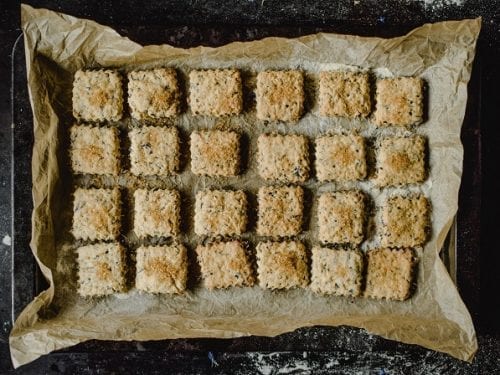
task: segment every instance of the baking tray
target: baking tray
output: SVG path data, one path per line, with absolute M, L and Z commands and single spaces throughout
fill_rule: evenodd
M 13 322 L 25 306 L 38 294 L 48 286 L 39 270 L 30 249 L 32 203 L 31 188 L 31 157 L 33 141 L 31 108 L 27 89 L 26 68 L 22 35 L 20 35 L 12 50 L 12 146 L 13 151 L 12 182 L 12 318 Z M 119 32 L 142 44 L 158 44 L 166 42 L 179 47 L 191 47 L 197 45 L 218 46 L 234 41 L 254 40 L 269 36 L 295 37 L 323 31 L 328 32 L 339 32 L 386 37 L 400 35 L 407 31 L 400 28 L 357 27 L 352 25 L 333 28 L 301 27 L 280 26 L 238 27 L 231 28 L 218 26 L 193 27 L 183 26 L 168 28 L 140 28 L 132 32 L 118 28 Z M 461 137 L 465 147 L 464 171 L 459 202 L 459 206 L 475 207 L 480 200 L 481 186 L 480 91 L 481 85 L 480 63 L 476 59 L 469 87 L 469 99 Z M 363 330 L 355 328 L 321 327 L 319 328 L 304 328 L 289 334 L 281 335 L 276 338 L 261 337 L 253 340 L 246 338 L 222 339 L 208 339 L 164 340 L 163 343 L 170 342 L 173 348 L 185 348 L 187 342 L 190 348 L 235 348 L 242 351 L 263 350 L 290 350 L 290 344 L 307 330 L 317 330 L 316 341 L 318 336 L 330 337 L 330 340 L 324 340 L 323 347 L 317 342 L 311 347 L 320 350 L 331 349 L 331 334 L 340 329 L 350 329 L 349 335 L 367 335 Z M 460 210 L 454 221 L 441 252 L 441 257 L 454 282 L 460 279 L 460 259 L 463 253 L 478 252 L 479 244 L 474 240 L 479 239 L 479 206 L 476 210 Z M 91 342 L 78 345 L 78 352 L 86 351 L 95 352 L 107 350 L 104 342 Z M 137 351 L 138 343 L 113 343 L 121 351 Z M 301 341 L 301 345 L 292 347 L 293 350 L 305 350 L 312 346 Z M 473 301 L 479 296 L 469 295 L 463 299 Z M 479 284 L 479 273 L 472 278 Z M 69 348 L 60 352 L 72 352 L 75 348 Z M 280 336 L 290 337 L 284 340 Z M 155 348 L 159 346 L 149 343 Z

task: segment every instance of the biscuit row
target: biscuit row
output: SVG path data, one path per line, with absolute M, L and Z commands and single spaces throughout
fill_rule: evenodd
M 398 300 L 405 300 L 410 296 L 416 259 L 411 249 L 396 249 L 383 248 L 371 250 L 364 254 L 356 250 L 333 249 L 316 246 L 312 248 L 310 261 L 304 244 L 299 241 L 267 242 L 259 242 L 256 247 L 257 281 L 259 286 L 266 289 L 277 290 L 308 287 L 317 294 L 356 297 L 360 296 Z M 141 246 L 136 251 L 136 264 L 135 287 L 139 290 L 150 293 L 179 294 L 186 291 L 188 275 L 188 259 L 187 250 L 181 243 L 168 246 Z M 85 297 L 102 296 L 126 291 L 126 256 L 124 247 L 117 242 L 83 246 L 77 249 L 78 263 L 79 294 Z M 256 281 L 251 257 L 245 244 L 240 241 L 234 240 L 225 242 L 216 242 L 205 245 L 200 245 L 195 249 L 204 287 L 210 289 L 217 289 L 233 287 L 253 286 Z
M 360 245 L 365 239 L 365 225 L 366 219 L 365 194 L 357 190 L 322 193 L 317 200 L 317 219 L 318 228 L 317 239 L 321 244 L 342 245 Z M 381 246 L 386 247 L 411 247 L 423 245 L 427 239 L 430 217 L 429 201 L 423 195 L 394 195 L 387 198 L 383 204 L 378 215 L 377 229 Z M 195 198 L 194 227 L 195 234 L 203 237 L 216 238 L 242 236 L 249 229 L 248 220 L 249 206 L 246 192 L 239 190 L 207 190 L 198 191 Z M 258 190 L 256 232 L 258 236 L 276 239 L 299 236 L 302 232 L 304 225 L 304 192 L 301 186 L 264 186 Z M 77 188 L 74 194 L 73 235 L 78 240 L 116 240 L 119 236 L 121 227 L 120 223 L 121 209 L 119 189 L 89 189 Z M 181 210 L 180 192 L 173 190 L 157 190 L 137 189 L 134 193 L 134 208 L 133 231 L 140 238 L 165 237 L 177 238 L 180 233 L 180 216 L 189 217 L 191 213 Z
M 364 72 L 342 71 L 322 71 L 319 75 L 318 103 L 320 116 L 355 118 L 369 116 L 374 108 L 372 120 L 376 125 L 386 125 L 407 126 L 421 123 L 423 119 L 423 80 L 417 77 L 404 77 L 377 79 L 375 85 L 375 100 L 372 99 L 370 75 Z M 132 117 L 136 119 L 158 119 L 174 117 L 181 113 L 183 106 L 181 101 L 182 95 L 176 71 L 171 68 L 158 68 L 153 70 L 135 71 L 128 73 L 128 103 Z M 73 85 L 73 113 L 76 119 L 89 122 L 118 121 L 123 117 L 123 98 L 124 94 L 120 72 L 112 70 L 80 70 L 75 73 Z M 193 114 L 219 117 L 238 115 L 243 111 L 243 86 L 240 71 L 235 69 L 219 69 L 215 70 L 194 70 L 189 73 L 189 86 L 188 103 Z M 255 93 L 257 119 L 267 121 L 297 122 L 304 113 L 304 72 L 296 70 L 258 72 Z
M 300 135 L 261 134 L 257 141 L 257 167 L 259 175 L 265 180 L 287 183 L 303 183 L 311 177 L 309 141 L 307 137 Z M 406 137 L 387 137 L 378 139 L 376 143 L 376 177 L 373 181 L 379 187 L 405 185 L 423 182 L 426 177 L 426 139 L 418 134 Z M 174 127 L 144 126 L 131 129 L 128 134 L 130 141 L 130 172 L 138 176 L 161 175 L 171 175 L 179 172 L 179 161 L 181 152 L 178 130 Z M 339 182 L 364 180 L 367 176 L 367 152 L 365 139 L 357 134 L 331 134 L 320 136 L 315 139 L 315 165 L 316 177 L 320 182 L 335 181 Z M 84 174 L 103 174 L 118 175 L 120 171 L 120 143 L 118 129 L 113 127 L 94 127 L 83 125 L 74 125 L 71 129 L 71 164 L 74 172 Z M 241 145 L 240 134 L 234 131 L 211 130 L 207 131 L 193 131 L 190 136 L 191 171 L 195 174 L 216 177 L 224 177 L 235 176 L 241 173 Z

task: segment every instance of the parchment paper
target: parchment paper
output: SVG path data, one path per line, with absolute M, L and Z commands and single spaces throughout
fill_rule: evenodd
M 391 339 L 417 344 L 470 361 L 477 349 L 475 331 L 469 314 L 439 257 L 439 253 L 457 210 L 458 194 L 462 171 L 463 149 L 459 138 L 467 100 L 467 87 L 481 19 L 426 24 L 402 37 L 386 39 L 320 33 L 295 39 L 269 38 L 253 42 L 233 43 L 217 48 L 178 49 L 166 45 L 143 47 L 94 22 L 23 5 L 22 14 L 30 98 L 34 114 L 33 185 L 34 204 L 31 249 L 51 287 L 29 304 L 16 321 L 10 337 L 11 357 L 16 367 L 31 361 L 44 354 L 91 339 L 116 340 L 153 340 L 194 337 L 234 337 L 248 335 L 272 336 L 306 326 L 321 325 L 352 325 Z M 79 68 L 113 67 L 125 73 L 135 68 L 149 68 L 156 66 L 175 66 L 183 78 L 192 68 L 236 67 L 241 69 L 251 90 L 256 71 L 273 68 L 298 68 L 306 71 L 306 84 L 309 90 L 314 88 L 319 70 L 352 67 L 370 71 L 376 76 L 422 76 L 427 84 L 426 123 L 411 130 L 428 137 L 430 175 L 425 183 L 409 190 L 423 192 L 432 201 L 432 234 L 424 249 L 416 249 L 419 259 L 416 291 L 410 300 L 399 302 L 317 296 L 307 290 L 273 292 L 254 287 L 208 292 L 195 280 L 190 280 L 190 291 L 185 295 L 172 297 L 140 294 L 132 286 L 129 292 L 105 298 L 86 300 L 76 296 L 74 242 L 69 234 L 71 218 L 71 193 L 74 185 L 98 186 L 119 185 L 124 189 L 126 202 L 135 186 L 179 186 L 188 208 L 197 189 L 214 186 L 244 187 L 254 198 L 258 186 L 253 155 L 256 135 L 266 131 L 307 134 L 312 139 L 319 134 L 342 129 L 355 129 L 370 139 L 380 134 L 406 134 L 406 130 L 378 129 L 366 121 L 319 118 L 315 99 L 308 93 L 306 116 L 296 125 L 264 124 L 255 119 L 251 96 L 246 98 L 250 108 L 244 115 L 224 120 L 192 117 L 188 112 L 173 122 L 178 126 L 185 141 L 192 129 L 219 127 L 238 129 L 248 141 L 248 159 L 243 176 L 225 182 L 203 178 L 194 179 L 185 160 L 182 174 L 172 179 L 135 179 L 125 172 L 118 178 L 74 178 L 69 174 L 67 130 L 71 124 L 71 95 L 72 75 Z M 305 185 L 311 196 L 322 191 L 353 187 L 369 192 L 375 212 L 381 200 L 398 189 L 377 190 L 370 181 L 353 184 L 327 184 L 321 186 L 312 180 Z M 301 237 L 310 248 L 315 232 L 315 200 L 311 199 L 312 208 L 308 214 L 308 228 Z M 183 219 L 186 233 L 181 239 L 192 251 L 196 242 L 188 215 Z M 137 241 L 130 229 L 129 219 L 125 219 L 124 238 L 134 251 Z M 363 250 L 377 245 L 377 232 L 370 232 Z M 122 131 L 137 124 L 127 116 L 118 125 Z M 253 243 L 255 239 L 251 232 L 243 237 Z

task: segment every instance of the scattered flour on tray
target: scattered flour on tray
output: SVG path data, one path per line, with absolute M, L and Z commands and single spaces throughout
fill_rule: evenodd
M 7 246 L 11 246 L 11 236 L 10 238 L 9 234 L 7 234 L 3 237 L 2 242 L 3 244 Z

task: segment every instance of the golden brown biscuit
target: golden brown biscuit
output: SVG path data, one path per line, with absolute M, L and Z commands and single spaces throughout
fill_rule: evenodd
M 191 133 L 191 169 L 194 174 L 212 176 L 234 176 L 238 174 L 240 165 L 240 135 L 232 131 L 224 131 L 215 130 L 211 131 L 195 131 Z
M 102 175 L 107 174 L 114 175 L 118 175 L 120 171 L 120 148 L 118 132 L 117 128 L 82 126 L 84 125 L 73 125 L 70 130 L 71 146 L 71 162 L 73 173 L 92 174 L 98 174 Z
M 318 198 L 318 225 L 319 227 L 318 240 L 324 243 L 339 244 L 360 244 L 364 238 L 364 208 L 365 210 L 364 195 L 358 191 L 341 191 L 324 193 Z
M 128 73 L 128 101 L 130 108 L 132 117 L 139 120 L 147 118 L 159 119 L 177 116 L 180 111 L 180 91 L 178 86 L 177 75 L 175 70 L 171 68 L 159 68 L 151 70 L 135 71 Z
M 367 267 L 365 296 L 379 299 L 383 298 L 395 300 L 405 300 L 410 296 L 414 265 L 416 261 L 414 257 L 412 249 L 394 249 L 382 248 L 380 249 L 372 250 L 367 253 Z
M 252 268 L 244 247 L 240 241 L 231 241 L 227 242 L 219 242 L 206 245 L 198 245 L 196 251 L 205 287 L 209 289 L 224 288 L 242 286 L 252 286 L 255 281 Z
M 246 230 L 247 222 L 247 201 L 246 194 L 242 191 L 218 190 L 203 190 L 196 194 L 194 230 L 197 235 L 219 236 L 225 236 L 240 235 Z
M 217 117 L 241 114 L 243 106 L 242 85 L 240 71 L 233 69 L 218 69 L 216 70 L 195 70 L 190 72 L 189 76 L 190 92 L 189 101 L 192 112 L 196 115 L 208 115 Z
M 178 130 L 174 127 L 146 126 L 135 128 L 129 131 L 130 145 L 130 151 L 131 173 L 135 175 L 142 175 L 146 176 L 153 175 L 171 175 L 176 173 L 179 168 L 179 156 L 180 150 Z
M 118 188 L 110 189 L 89 189 L 77 188 L 74 194 L 73 217 L 73 222 L 72 233 L 76 239 L 89 240 L 112 240 L 117 238 L 119 234 L 120 226 L 121 207 L 120 202 L 120 193 Z
M 330 117 L 337 116 L 350 118 L 363 117 L 368 116 L 371 110 L 371 106 L 369 77 L 367 73 L 343 71 L 325 71 L 320 72 L 319 91 L 319 107 L 320 115 Z
M 303 86 L 304 82 L 303 73 L 300 71 L 289 70 L 291 71 L 266 71 L 258 73 L 257 77 L 256 100 L 257 118 L 261 120 L 291 122 L 295 122 L 299 120 L 304 110 L 304 91 Z
M 175 244 L 170 246 L 142 246 L 137 249 L 136 262 L 136 285 L 137 289 L 151 293 L 179 294 L 185 291 L 187 282 L 188 266 L 187 249 L 181 244 Z
M 423 119 L 423 79 L 416 77 L 400 77 L 394 78 L 378 79 L 376 85 L 376 107 L 374 115 L 374 121 L 376 125 L 387 125 L 406 126 L 415 125 L 421 123 Z
M 360 295 L 361 291 L 361 284 L 363 268 L 363 256 L 359 251 L 351 250 L 337 250 L 321 247 L 313 247 L 312 251 L 311 290 L 317 293 L 330 295 L 348 296 L 355 297 Z
M 288 289 L 298 287 L 306 287 L 309 281 L 309 274 L 307 264 L 306 250 L 303 244 L 297 241 L 288 241 L 286 242 L 261 242 L 256 246 L 259 284 L 262 288 L 273 289 Z
M 123 92 L 121 78 L 120 74 L 116 71 L 110 70 L 79 70 L 74 74 L 73 91 L 73 116 L 79 120 L 88 121 L 117 121 L 121 119 L 123 110 Z
M 78 277 L 78 293 L 85 297 L 102 296 L 125 291 L 125 255 L 123 247 L 119 243 L 114 242 L 110 243 L 100 243 L 84 246 L 77 249 Z

